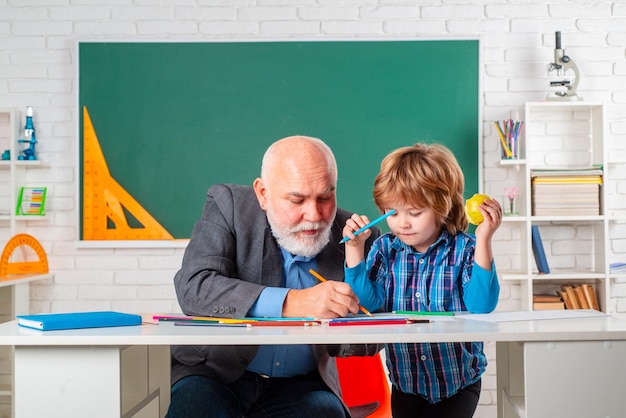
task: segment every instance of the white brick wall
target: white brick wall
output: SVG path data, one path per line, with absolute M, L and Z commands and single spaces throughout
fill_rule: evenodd
M 0 0 L 0 107 L 22 110 L 28 105 L 34 106 L 40 158 L 50 163 L 50 169 L 32 171 L 32 181 L 45 180 L 49 185 L 48 206 L 49 220 L 44 223 L 29 223 L 26 231 L 38 237 L 46 249 L 54 281 L 32 285 L 32 303 L 36 312 L 102 309 L 114 309 L 132 312 L 179 311 L 171 280 L 182 259 L 182 249 L 78 248 L 74 245 L 79 234 L 77 219 L 77 117 L 76 41 L 81 40 L 129 39 L 134 40 L 204 40 L 274 38 L 317 39 L 357 38 L 382 39 L 397 37 L 414 39 L 440 37 L 480 36 L 482 49 L 484 192 L 497 195 L 506 174 L 494 167 L 500 153 L 492 121 L 519 117 L 519 109 L 524 101 L 543 100 L 550 91 L 547 64 L 553 60 L 554 31 L 562 30 L 567 53 L 575 60 L 581 72 L 579 91 L 587 100 L 606 102 L 610 150 L 626 160 L 626 3 L 622 1 L 453 0 L 237 0 L 227 2 L 211 0 Z M 495 346 L 487 343 L 487 351 L 493 363 L 483 381 L 483 392 L 476 418 L 496 417 Z M 496 263 L 503 269 L 516 266 L 517 236 L 503 229 L 498 235 Z M 519 288 L 504 283 L 499 309 L 519 309 Z M 569 241 L 554 244 L 564 265 L 575 263 L 581 249 Z M 617 279 L 612 285 L 612 304 L 619 312 L 626 312 L 626 283 Z M 626 254 L 626 226 L 618 224 L 611 232 L 613 251 Z M 617 197 L 626 195 L 626 172 L 614 174 L 625 180 L 617 182 Z M 570 238 L 585 239 L 585 229 L 572 229 Z M 550 228 L 541 231 L 550 239 Z M 453 58 L 441 65 L 455 65 Z

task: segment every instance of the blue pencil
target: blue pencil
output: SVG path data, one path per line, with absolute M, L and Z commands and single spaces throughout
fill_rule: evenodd
M 393 209 L 388 212 L 382 215 L 363 227 L 354 232 L 355 236 L 360 234 L 361 233 L 377 224 L 388 217 L 389 216 L 395 213 L 395 209 Z M 350 240 L 349 236 L 345 236 L 339 243 L 344 243 Z

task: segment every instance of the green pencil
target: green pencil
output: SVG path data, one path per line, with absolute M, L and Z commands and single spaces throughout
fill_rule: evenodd
M 414 315 L 435 316 L 453 316 L 455 312 L 449 311 L 407 311 L 400 310 L 396 311 L 391 312 L 399 315 Z

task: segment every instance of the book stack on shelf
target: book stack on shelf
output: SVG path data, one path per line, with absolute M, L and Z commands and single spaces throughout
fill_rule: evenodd
M 565 309 L 565 304 L 562 297 L 558 295 L 542 294 L 533 295 L 533 310 L 561 310 Z
M 586 216 L 600 215 L 600 188 L 602 184 L 602 177 L 603 171 L 601 165 L 588 168 L 576 169 L 571 168 L 561 169 L 536 169 L 531 171 L 532 215 L 537 216 Z
M 611 274 L 612 273 L 619 274 L 626 274 L 626 263 L 620 262 L 615 262 L 617 263 L 612 263 L 609 265 Z
M 575 309 L 591 309 L 601 311 L 593 285 L 586 283 L 582 284 L 572 285 L 567 284 L 560 287 L 556 294 L 539 294 L 533 295 L 533 310 L 552 310 Z
M 558 292 L 563 299 L 566 309 L 591 309 L 600 311 L 600 309 L 594 287 L 590 284 L 584 283 L 583 284 L 573 285 L 562 285 L 561 288 Z

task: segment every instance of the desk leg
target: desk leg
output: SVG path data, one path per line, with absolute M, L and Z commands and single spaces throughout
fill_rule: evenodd
M 524 361 L 522 345 L 517 342 L 496 342 L 496 349 L 497 377 L 497 402 L 498 418 L 515 418 L 524 417 Z
M 15 418 L 49 416 L 104 418 L 119 417 L 125 418 L 136 417 L 163 417 L 166 413 L 170 395 L 169 374 L 170 361 L 168 346 L 94 347 L 20 347 L 15 348 Z

